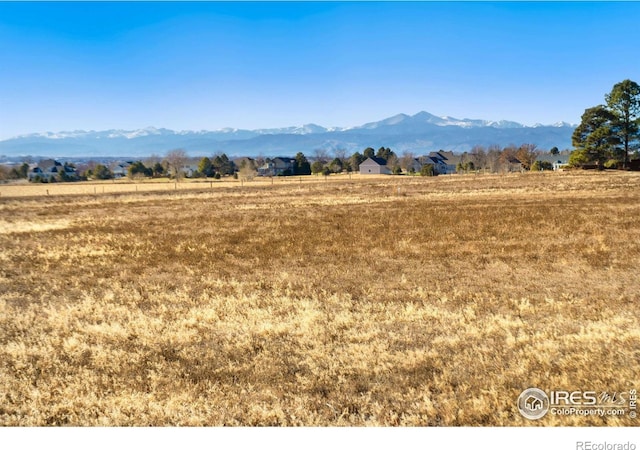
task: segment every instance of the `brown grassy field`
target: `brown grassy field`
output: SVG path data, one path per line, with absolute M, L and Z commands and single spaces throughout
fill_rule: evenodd
M 363 179 L 362 175 L 342 173 L 326 177 L 320 175 L 285 177 L 254 177 L 250 180 L 243 177 L 236 179 L 226 177 L 219 180 L 198 178 L 190 179 L 184 178 L 178 182 L 167 178 L 148 178 L 134 179 L 126 178 L 107 180 L 97 180 L 86 182 L 56 183 L 31 183 L 26 180 L 20 180 L 4 184 L 0 183 L 0 197 L 33 197 L 71 195 L 93 195 L 135 193 L 200 191 L 208 189 L 235 189 L 244 187 L 279 186 L 289 185 L 331 183 L 342 182 L 346 180 L 353 181 Z M 364 178 L 379 179 L 385 177 L 368 175 Z
M 629 417 L 546 416 L 537 422 L 522 418 L 515 403 L 524 388 L 610 391 L 637 389 L 640 364 L 640 174 L 608 173 L 551 173 L 498 176 L 331 178 L 331 182 L 279 182 L 213 189 L 205 185 L 182 190 L 69 193 L 67 185 L 48 185 L 49 195 L 15 196 L 0 186 L 0 425 L 167 425 L 408 426 L 639 425 Z

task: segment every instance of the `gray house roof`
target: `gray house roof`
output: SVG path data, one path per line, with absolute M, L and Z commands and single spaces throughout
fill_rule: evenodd
M 542 161 L 547 161 L 553 164 L 554 163 L 566 164 L 568 162 L 569 156 L 568 154 L 562 154 L 554 155 L 547 153 L 543 154 L 538 155 L 537 160 Z
M 61 163 L 52 159 L 48 159 L 46 160 L 42 160 L 39 162 L 37 167 L 43 172 L 52 172 L 54 173 L 58 171 L 56 168 L 58 167 L 62 167 Z
M 443 164 L 444 162 L 443 160 L 437 157 L 433 156 L 427 156 L 423 158 L 423 164 L 432 164 L 436 165 L 439 164 Z
M 282 157 L 277 157 L 272 160 L 276 168 L 280 169 L 284 169 L 289 168 L 295 163 L 295 159 L 294 158 Z
M 366 163 L 370 160 L 380 166 L 385 166 L 387 165 L 387 161 L 385 159 L 377 157 L 370 157 L 362 163 L 359 165 L 362 165 Z

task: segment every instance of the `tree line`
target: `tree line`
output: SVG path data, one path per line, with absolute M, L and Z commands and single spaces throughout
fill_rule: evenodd
M 13 180 L 24 179 L 28 178 L 29 164 L 25 162 L 17 167 L 12 167 L 0 166 L 0 180 Z
M 188 166 L 190 178 L 212 178 L 217 179 L 230 176 L 236 178 L 250 179 L 257 175 L 259 167 L 276 159 L 266 157 L 240 158 L 237 164 L 224 153 L 201 157 L 194 170 L 193 159 L 188 157 L 183 149 L 169 151 L 164 157 L 154 156 L 144 160 L 131 161 L 125 164 L 126 172 L 116 171 L 118 166 L 109 167 L 102 163 L 91 162 L 77 166 L 68 162 L 64 164 L 74 168 L 75 173 L 73 178 L 65 177 L 65 170 L 56 178 L 46 179 L 35 177 L 30 180 L 37 182 L 103 180 L 113 179 L 119 176 L 126 176 L 132 179 L 168 177 L 174 179 L 185 177 Z M 349 154 L 343 148 L 332 151 L 317 148 L 310 159 L 302 152 L 298 152 L 292 160 L 292 166 L 278 176 L 307 175 L 325 175 L 358 172 L 361 164 L 370 157 L 383 159 L 392 174 L 427 175 L 438 175 L 437 171 L 426 155 L 418 156 L 411 152 L 406 151 L 399 155 L 389 147 L 381 146 L 376 150 L 372 147 Z M 533 144 L 509 145 L 504 147 L 493 145 L 486 147 L 479 145 L 459 155 L 456 171 L 460 173 L 466 173 L 475 171 L 496 172 L 511 170 L 517 165 L 517 170 L 552 170 L 551 162 L 537 160 L 545 152 L 539 149 Z M 0 167 L 0 180 L 23 179 L 28 178 L 29 164 L 24 164 L 12 168 Z M 556 156 L 561 152 L 555 147 L 548 152 Z M 420 168 L 416 170 L 416 160 Z
M 499 172 L 512 169 L 517 166 L 517 170 L 550 170 L 554 168 L 550 161 L 537 159 L 547 153 L 556 157 L 562 153 L 568 154 L 568 149 L 562 152 L 556 147 L 546 150 L 538 149 L 535 144 L 524 143 L 520 145 L 511 144 L 503 147 L 497 144 L 486 147 L 479 145 L 475 146 L 468 152 L 464 152 L 458 155 L 456 167 L 456 171 L 461 173 L 477 171 L 490 172 Z M 417 161 L 422 168 L 419 173 L 423 175 L 436 175 L 435 169 L 429 170 L 430 160 L 428 155 L 416 155 L 408 150 L 399 155 L 390 148 L 382 146 L 376 150 L 369 146 L 361 152 L 357 151 L 349 156 L 345 150 L 336 150 L 333 159 L 326 150 L 316 150 L 314 160 L 311 166 L 312 173 L 328 175 L 332 173 L 349 172 L 357 172 L 361 163 L 371 157 L 383 159 L 392 174 L 417 174 L 415 168 Z

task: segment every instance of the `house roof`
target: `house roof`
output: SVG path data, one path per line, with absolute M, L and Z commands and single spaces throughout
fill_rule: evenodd
M 455 154 L 451 151 L 445 151 L 441 150 L 437 152 L 446 162 L 446 164 L 451 165 L 456 165 L 461 162 L 461 160 L 462 156 L 460 155 Z
M 360 165 L 364 164 L 368 161 L 370 160 L 380 166 L 385 166 L 387 165 L 387 161 L 385 159 L 377 157 L 370 157 L 362 163 Z
M 427 156 L 423 158 L 424 164 L 443 164 L 444 162 L 442 159 L 435 156 Z
M 428 158 L 430 158 L 435 162 L 446 163 L 447 158 L 439 153 L 440 152 L 430 152 L 428 156 Z
M 294 162 L 295 160 L 295 158 L 283 157 L 277 157 L 272 160 L 273 161 L 279 160 L 285 163 L 290 164 Z
M 38 163 L 38 166 L 43 172 L 50 171 L 57 166 L 61 166 L 63 165 L 59 162 L 52 159 L 46 159 L 48 160 L 43 160 Z
M 560 154 L 554 155 L 547 153 L 539 155 L 538 154 L 537 160 L 542 161 L 547 161 L 553 164 L 554 163 L 559 163 L 564 164 L 568 162 L 569 156 L 570 155 L 564 155 Z
M 122 170 L 126 171 L 127 170 L 129 166 L 131 166 L 133 162 L 126 161 L 128 162 L 116 162 L 111 164 L 111 170 Z

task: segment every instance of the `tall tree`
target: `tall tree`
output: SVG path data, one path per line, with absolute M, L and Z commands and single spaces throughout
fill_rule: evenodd
M 608 106 L 613 116 L 611 131 L 619 137 L 623 156 L 623 167 L 628 167 L 629 161 L 629 151 L 636 148 L 640 139 L 639 124 L 640 126 L 640 86 L 635 82 L 627 79 L 619 83 L 615 84 L 612 90 L 605 98 Z
M 516 158 L 520 161 L 524 169 L 530 170 L 536 160 L 538 156 L 538 152 L 536 150 L 536 144 L 522 144 L 518 150 L 516 154 Z
M 410 172 L 411 168 L 413 168 L 413 164 L 415 159 L 415 155 L 411 152 L 407 151 L 404 151 L 399 161 L 400 161 L 400 165 L 401 169 L 408 173 Z
M 198 172 L 203 175 L 203 176 L 208 177 L 213 175 L 212 170 L 212 163 L 209 157 L 203 157 L 200 161 L 198 167 Z
M 221 153 L 223 154 L 216 155 L 211 162 L 213 171 L 221 175 L 232 175 L 235 171 L 235 164 L 228 157 L 225 153 Z
M 513 169 L 519 161 L 517 157 L 517 153 L 518 149 L 515 144 L 510 144 L 504 148 L 500 154 L 499 160 L 502 171 L 509 172 L 513 170 Z
M 393 156 L 395 156 L 395 154 L 390 148 L 380 147 L 376 153 L 376 157 L 377 157 L 387 160 Z
M 166 158 L 172 176 L 177 180 L 181 179 L 184 174 L 182 169 L 186 162 L 188 158 L 186 152 L 182 149 L 176 149 L 167 153 Z
M 480 145 L 476 145 L 471 149 L 470 156 L 471 161 L 477 170 L 481 169 L 484 170 L 487 165 L 487 155 L 486 151 L 484 147 Z
M 316 161 L 320 161 L 323 165 L 329 162 L 329 155 L 327 149 L 318 148 L 314 150 L 314 160 Z
M 387 158 L 384 159 L 387 161 L 387 166 L 395 176 L 402 173 L 402 171 L 399 158 L 396 156 L 394 152 L 390 151 Z
M 349 161 L 350 166 L 353 171 L 359 171 L 359 167 L 362 162 L 366 159 L 363 155 L 356 151 L 350 158 Z
M 104 165 L 98 163 L 92 172 L 93 177 L 96 179 L 101 180 L 105 180 L 113 178 L 113 174 L 112 174 L 111 170 Z
M 334 152 L 336 158 L 340 159 L 343 168 L 344 168 L 348 165 L 347 150 L 343 148 L 337 148 Z
M 490 171 L 490 172 L 494 173 L 499 171 L 501 152 L 500 146 L 497 144 L 491 144 L 487 150 L 487 165 Z
M 156 176 L 160 176 L 164 174 L 165 173 L 165 169 L 161 162 L 156 162 L 153 166 L 153 175 Z
M 615 156 L 615 151 L 616 147 L 620 142 L 620 137 L 615 134 L 612 130 L 613 124 L 616 119 L 615 115 L 605 105 L 599 105 L 594 107 L 586 109 L 581 119 L 581 122 L 575 130 L 572 136 L 572 144 L 576 149 L 571 159 L 572 164 L 586 163 L 595 161 L 602 167 L 607 160 Z
M 343 170 L 343 162 L 340 158 L 336 157 L 331 162 L 328 167 L 329 167 L 330 171 L 334 173 L 341 173 Z
M 324 164 L 319 160 L 317 160 L 313 162 L 311 166 L 311 170 L 313 174 L 317 174 L 322 172 L 324 168 Z
M 309 162 L 305 156 L 302 152 L 297 152 L 295 159 L 295 164 L 294 175 L 311 175 L 311 167 Z

